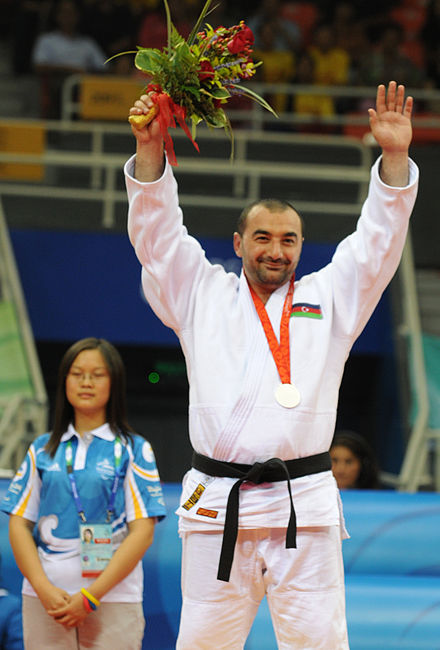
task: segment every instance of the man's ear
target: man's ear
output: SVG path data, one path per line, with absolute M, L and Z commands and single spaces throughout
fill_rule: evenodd
M 238 232 L 234 232 L 233 237 L 233 244 L 234 250 L 237 256 L 240 258 L 242 257 L 241 246 L 241 236 Z

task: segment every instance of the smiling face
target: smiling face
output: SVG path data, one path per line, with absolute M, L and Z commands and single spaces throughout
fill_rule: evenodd
M 234 232 L 234 249 L 238 257 L 242 258 L 244 271 L 249 282 L 256 292 L 265 303 L 272 292 L 289 280 L 293 275 L 300 258 L 303 240 L 300 216 L 291 208 L 271 210 L 263 204 L 257 204 L 252 208 L 247 216 L 242 234 Z
M 67 375 L 65 385 L 66 396 L 75 413 L 75 420 L 82 415 L 95 421 L 95 426 L 99 426 L 107 421 L 106 410 L 110 395 L 111 385 L 110 375 L 104 358 L 99 349 L 87 349 L 80 352 L 74 360 Z

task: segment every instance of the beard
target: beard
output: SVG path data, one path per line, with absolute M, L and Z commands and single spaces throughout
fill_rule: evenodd
M 267 260 L 263 259 L 258 261 L 262 262 L 255 268 L 255 274 L 259 282 L 264 285 L 277 287 L 281 286 L 291 278 L 294 270 L 290 265 L 284 262 L 275 268 L 270 269 L 263 264 L 272 262 L 272 260 Z

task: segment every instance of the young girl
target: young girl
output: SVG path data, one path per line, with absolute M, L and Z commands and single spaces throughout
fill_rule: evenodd
M 23 623 L 26 650 L 78 649 L 141 648 L 145 623 L 142 605 L 143 586 L 142 557 L 153 541 L 154 526 L 166 513 L 158 472 L 150 444 L 132 431 L 125 418 L 125 372 L 121 356 L 110 343 L 102 339 L 86 338 L 68 348 L 60 364 L 52 433 L 39 436 L 31 446 L 23 463 L 11 483 L 1 508 L 10 514 L 10 541 L 18 566 L 23 574 Z
M 379 486 L 379 472 L 377 462 L 372 449 L 366 439 L 358 433 L 348 430 L 340 430 L 335 433 L 333 439 L 330 449 L 330 454 L 332 461 L 332 470 L 339 489 L 377 489 Z

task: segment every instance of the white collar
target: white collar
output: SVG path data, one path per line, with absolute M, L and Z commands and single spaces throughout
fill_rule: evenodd
M 104 423 L 104 424 L 86 433 L 93 436 L 109 441 L 114 441 L 116 436 L 111 429 L 108 423 Z M 80 436 L 74 427 L 71 422 L 67 430 L 61 437 L 61 443 L 68 440 L 75 436 L 79 438 Z

